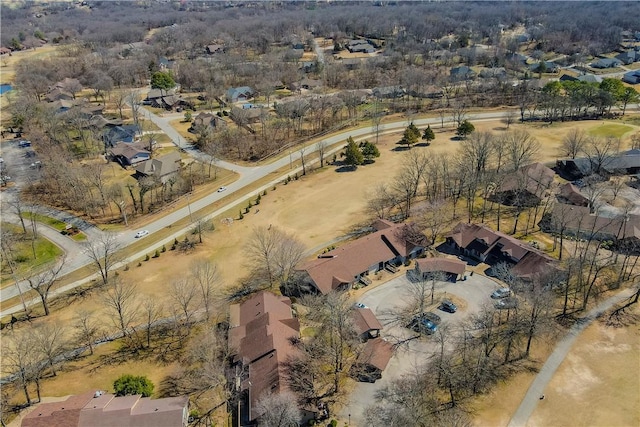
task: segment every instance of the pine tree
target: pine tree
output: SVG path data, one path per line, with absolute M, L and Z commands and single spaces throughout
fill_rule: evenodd
M 428 125 L 428 127 L 423 131 L 422 138 L 424 140 L 429 144 L 435 139 L 435 135 L 434 131 L 430 128 L 430 125 Z
M 349 165 L 355 168 L 363 163 L 364 159 L 363 153 L 355 142 L 351 136 L 347 140 L 347 145 L 345 153 L 345 164 Z

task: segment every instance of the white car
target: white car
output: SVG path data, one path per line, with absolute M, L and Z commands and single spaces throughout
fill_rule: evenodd
M 221 187 L 216 191 L 219 192 L 223 192 L 227 190 L 227 188 L 223 186 Z
M 145 236 L 149 234 L 149 231 L 147 230 L 140 230 L 135 234 L 135 238 L 140 238 Z
M 358 302 L 354 304 L 354 307 L 357 308 L 361 309 L 368 308 L 365 304 Z

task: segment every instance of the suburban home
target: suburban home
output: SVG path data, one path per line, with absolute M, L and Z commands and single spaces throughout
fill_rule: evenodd
M 640 215 L 631 214 L 618 216 L 611 218 L 592 213 L 590 207 L 561 204 L 556 204 L 550 214 L 546 215 L 540 223 L 541 229 L 547 232 L 559 234 L 566 236 L 574 236 L 585 239 L 604 240 L 613 241 L 613 247 L 621 251 L 640 255 Z
M 302 69 L 304 73 L 310 73 L 318 71 L 318 65 L 317 61 L 302 61 L 300 65 L 300 69 Z
M 122 126 L 123 122 L 119 119 L 106 119 L 103 115 L 99 114 L 94 114 L 89 120 L 89 124 L 95 128 L 100 129 L 104 129 L 102 128 L 109 127 Z
M 254 123 L 258 123 L 264 117 L 268 116 L 268 109 L 264 108 L 246 108 L 232 107 L 229 117 L 236 123 L 240 125 L 244 125 Z
M 246 101 L 254 97 L 255 91 L 251 88 L 247 86 L 242 86 L 244 87 L 239 87 L 227 89 L 226 96 L 227 101 L 233 103 L 242 101 Z
M 400 86 L 388 86 L 386 87 L 378 87 L 374 88 L 372 93 L 374 97 L 384 99 L 389 99 L 402 98 L 406 93 L 405 89 Z
M 160 70 L 164 71 L 173 69 L 175 62 L 176 61 L 172 61 L 165 57 L 160 57 L 158 61 L 158 65 L 160 69 Z
M 342 64 L 344 65 L 347 70 L 353 70 L 358 69 L 362 62 L 362 60 L 358 58 L 346 58 L 341 60 Z
M 632 84 L 639 84 L 640 82 L 640 70 L 633 70 L 635 71 L 630 71 L 624 74 L 622 80 L 627 83 Z
M 393 345 L 381 338 L 377 338 L 369 340 L 358 354 L 357 358 L 350 371 L 351 376 L 357 380 L 363 382 L 374 382 L 382 377 L 382 373 L 386 368 L 393 354 Z
M 291 88 L 290 89 L 294 91 L 297 90 L 303 89 L 307 90 L 311 90 L 317 88 L 322 87 L 323 83 L 322 80 L 304 78 L 300 82 L 294 83 L 291 84 Z
M 204 126 L 213 129 L 219 129 L 226 126 L 227 122 L 221 117 L 216 114 L 207 112 L 201 112 L 194 118 L 188 131 L 192 133 L 196 133 L 200 127 Z
M 465 65 L 451 68 L 450 73 L 450 78 L 452 81 L 457 82 L 472 79 L 476 77 L 476 72 L 469 67 Z
M 364 342 L 370 339 L 379 337 L 380 331 L 383 327 L 376 317 L 372 310 L 368 308 L 354 308 L 352 311 L 352 316 L 355 328 L 362 342 Z
M 235 384 L 236 392 L 240 393 L 239 411 L 233 411 L 235 417 L 240 414 L 240 425 L 254 424 L 261 414 L 254 409 L 262 396 L 271 393 L 278 393 L 288 390 L 286 379 L 286 362 L 298 352 L 293 343 L 300 335 L 299 331 L 300 325 L 298 319 L 294 317 L 290 299 L 264 291 L 252 296 L 247 300 L 239 304 L 235 304 L 230 307 L 229 330 L 229 344 L 232 354 L 232 365 L 229 371 L 228 384 Z M 313 418 L 315 414 L 308 412 L 301 408 L 306 419 Z
M 57 87 L 49 91 L 45 96 L 45 100 L 49 102 L 54 102 L 60 100 L 65 100 L 70 101 L 76 98 L 71 93 L 67 91 L 62 88 L 57 88 Z
M 465 271 L 467 263 L 455 258 L 434 257 L 430 258 L 420 258 L 415 261 L 414 276 L 419 279 L 424 279 L 428 278 L 430 274 L 437 273 L 445 273 L 449 281 L 455 282 L 465 277 Z
M 408 90 L 407 93 L 411 96 L 415 98 L 419 98 L 438 99 L 443 97 L 444 95 L 442 88 L 435 86 L 429 86 L 431 85 L 415 90 Z
M 578 187 L 571 183 L 567 183 L 559 186 L 559 191 L 557 195 L 558 200 L 562 203 L 578 206 L 589 207 L 589 202 L 588 198 L 583 195 L 580 191 Z
M 475 224 L 459 223 L 451 232 L 446 235 L 446 244 L 454 250 L 492 266 L 501 263 L 505 263 L 512 266 L 512 273 L 524 280 L 530 280 L 535 275 L 547 270 L 556 260 L 527 244 L 513 237 L 492 229 L 482 224 Z
M 178 152 L 174 151 L 158 158 L 145 161 L 138 164 L 135 169 L 136 171 L 135 178 L 147 177 L 154 177 L 164 184 L 172 176 L 176 175 L 179 171 L 181 167 L 181 158 Z
M 516 171 L 506 176 L 497 188 L 493 192 L 489 194 L 489 200 L 505 205 L 514 206 L 534 206 L 540 203 L 548 189 L 552 186 L 555 174 L 553 170 L 540 163 L 535 163 L 521 167 Z
M 602 78 L 603 77 L 592 74 L 584 74 L 577 77 L 577 80 L 581 82 L 588 83 L 593 83 L 598 84 L 602 82 Z
M 613 68 L 618 67 L 622 65 L 622 61 L 618 59 L 614 58 L 603 58 L 596 61 L 591 64 L 591 67 L 601 69 Z
M 206 46 L 206 53 L 210 55 L 222 53 L 224 53 L 224 45 L 220 44 L 213 44 Z
M 403 223 L 395 224 L 387 220 L 377 220 L 374 225 L 375 232 L 345 244 L 321 255 L 315 259 L 300 265 L 297 269 L 302 275 L 301 281 L 311 290 L 326 294 L 334 290 L 345 290 L 358 281 L 366 283 L 370 280 L 366 276 L 384 269 L 389 265 L 396 265 L 418 256 L 424 251 L 424 242 L 416 242 L 410 231 L 410 226 Z
M 151 89 L 147 94 L 147 95 L 144 101 L 148 102 L 146 103 L 151 103 L 155 102 L 156 104 L 159 103 L 159 99 L 165 96 L 175 95 L 175 89 L 170 89 L 166 90 L 160 89 Z
M 640 52 L 639 52 L 635 50 L 631 49 L 616 55 L 616 57 L 615 58 L 619 60 L 622 64 L 626 65 L 630 65 L 634 62 L 640 61 Z
M 496 68 L 484 68 L 480 71 L 479 76 L 481 78 L 491 78 L 504 79 L 507 77 L 507 73 L 505 68 L 503 67 L 498 67 Z
M 151 153 L 145 148 L 145 144 L 141 143 L 129 143 L 119 142 L 109 150 L 110 157 L 124 167 L 137 164 L 150 159 Z
M 640 149 L 632 149 L 618 154 L 604 157 L 597 164 L 596 159 L 582 158 L 558 160 L 556 163 L 556 168 L 562 176 L 570 180 L 576 180 L 593 174 L 606 175 L 634 175 L 640 173 Z
M 351 40 L 347 48 L 351 53 L 369 53 L 367 54 L 375 53 L 375 47 L 370 44 L 366 41 L 360 40 L 355 41 Z M 352 44 L 351 42 L 358 42 Z
M 189 396 L 182 396 L 157 399 L 145 398 L 140 395 L 118 396 L 100 391 L 92 391 L 83 394 L 71 396 L 62 401 L 49 403 L 42 403 L 24 417 L 21 423 L 21 427 L 50 427 L 55 426 L 68 427 L 186 427 L 188 423 L 189 409 Z
M 541 70 L 540 68 L 543 63 L 544 65 L 542 72 L 549 73 L 555 73 L 559 71 L 559 68 L 557 64 L 553 62 L 549 61 L 543 61 L 541 62 L 535 62 L 531 64 L 528 65 L 530 71 L 533 72 L 540 72 Z
M 103 135 L 103 139 L 106 146 L 115 146 L 119 142 L 132 143 L 136 140 L 137 136 L 141 134 L 141 129 L 136 125 L 122 125 L 118 126 L 111 126 L 107 128 Z

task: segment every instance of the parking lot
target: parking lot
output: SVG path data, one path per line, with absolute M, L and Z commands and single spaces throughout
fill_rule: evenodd
M 2 152 L 1 156 L 3 160 L 2 174 L 9 177 L 7 183 L 13 183 L 19 187 L 25 184 L 40 179 L 41 173 L 42 163 L 32 146 L 25 144 L 20 144 L 21 138 L 2 142 Z
M 397 348 L 395 353 L 382 375 L 382 378 L 374 383 L 357 383 L 340 415 L 342 419 L 350 419 L 353 426 L 364 426 L 363 413 L 367 406 L 374 404 L 376 392 L 406 374 L 411 374 L 427 362 L 430 356 L 437 352 L 436 336 L 422 336 L 417 339 L 409 339 L 418 335 L 397 322 L 394 313 L 409 303 L 411 299 L 410 282 L 406 275 L 394 279 L 364 294 L 358 301 L 369 307 L 377 316 L 384 328 L 381 332 L 382 337 L 394 343 L 403 342 Z M 467 280 L 456 282 L 440 282 L 436 288 L 436 302 L 449 297 L 459 302 L 457 313 L 448 313 L 432 307 L 428 308 L 442 318 L 439 328 L 448 327 L 454 334 L 458 325 L 485 306 L 494 304 L 489 295 L 501 286 L 486 276 L 476 274 L 467 276 Z

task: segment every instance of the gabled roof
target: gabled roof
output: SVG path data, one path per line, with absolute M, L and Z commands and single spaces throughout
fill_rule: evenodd
M 390 261 L 400 256 L 407 257 L 417 245 L 407 241 L 402 236 L 402 232 L 406 224 L 397 224 L 384 220 L 378 220 L 374 226 L 378 231 L 357 239 L 324 254 L 319 258 L 306 263 L 300 266 L 299 270 L 307 272 L 320 292 L 328 293 L 343 284 L 352 283 L 358 275 L 366 271 L 377 264 Z
M 378 320 L 373 312 L 368 308 L 354 308 L 352 311 L 352 317 L 354 321 L 356 329 L 359 335 L 367 332 L 373 330 L 379 330 L 384 329 L 382 325 Z
M 421 258 L 416 260 L 417 267 L 421 273 L 442 272 L 459 275 L 464 274 L 466 267 L 466 262 L 457 259 L 440 257 L 435 257 L 431 258 Z
M 64 400 L 58 402 L 44 403 L 38 404 L 37 407 L 30 412 L 22 419 L 21 427 L 58 427 L 77 426 L 80 416 L 80 411 L 84 408 L 87 403 L 91 401 L 94 395 L 94 391 L 90 391 L 79 395 L 73 395 Z
M 580 206 L 588 206 L 589 202 L 588 198 L 584 196 L 576 186 L 571 183 L 567 183 L 560 186 L 559 191 L 559 196 L 573 205 Z
M 247 86 L 244 86 L 240 87 L 233 87 L 229 89 L 228 89 L 226 94 L 227 98 L 231 100 L 235 100 L 242 96 L 247 97 L 247 98 L 253 96 L 255 92 L 254 91 L 253 89 Z
M 522 167 L 505 178 L 499 188 L 498 192 L 517 191 L 526 191 L 540 198 L 542 197 L 544 193 L 552 184 L 555 174 L 553 170 L 540 163 L 534 163 Z
M 141 163 L 136 167 L 136 171 L 141 174 L 149 176 L 154 176 L 161 177 L 176 172 L 180 169 L 180 164 L 181 158 L 179 152 L 171 152 L 161 157 L 145 161 Z
M 149 157 L 151 153 L 147 150 L 141 147 L 142 144 L 132 143 L 127 143 L 119 142 L 115 146 L 109 150 L 113 156 L 121 156 L 127 159 L 130 163 L 134 160 L 136 156 L 142 155 L 146 155 L 146 157 Z
M 549 223 L 552 231 L 562 231 L 570 233 L 578 233 L 584 235 L 591 235 L 597 239 L 605 238 L 622 239 L 632 238 L 640 239 L 640 215 L 636 215 L 630 214 L 626 216 L 618 216 L 613 218 L 592 214 L 589 207 L 577 206 L 572 206 L 559 203 L 555 205 L 551 213 L 551 218 Z
M 393 354 L 393 345 L 381 338 L 375 338 L 367 342 L 357 358 L 356 363 L 361 364 L 367 364 L 373 366 L 381 371 L 385 370 Z

